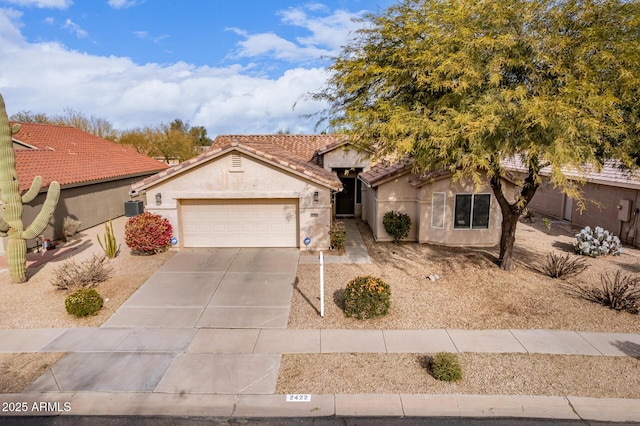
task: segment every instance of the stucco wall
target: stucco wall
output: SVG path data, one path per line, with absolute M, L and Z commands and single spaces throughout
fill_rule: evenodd
M 599 226 L 616 234 L 625 242 L 640 245 L 640 238 L 636 237 L 640 229 L 640 221 L 633 212 L 636 208 L 640 208 L 640 190 L 592 183 L 587 183 L 582 187 L 585 209 L 580 212 L 577 201 L 574 201 L 569 221 L 581 227 L 588 226 L 592 227 Z M 560 219 L 566 218 L 563 215 L 564 196 L 560 190 L 554 188 L 550 185 L 545 185 L 536 193 L 530 204 L 530 208 L 537 212 L 538 220 L 545 216 Z M 618 205 L 622 199 L 632 200 L 632 212 L 630 221 L 621 223 L 618 219 Z
M 408 183 L 408 176 L 403 176 L 368 190 L 369 193 L 375 194 L 375 198 L 367 196 L 364 208 L 367 212 L 366 219 L 372 229 L 372 233 L 377 241 L 391 241 L 392 239 L 386 232 L 382 223 L 384 214 L 389 210 L 399 211 L 407 214 L 411 217 L 412 225 L 409 236 L 405 240 L 454 246 L 493 246 L 499 242 L 502 216 L 496 199 L 488 182 L 477 189 L 473 182 L 468 178 L 453 182 L 448 178 L 443 179 L 415 188 Z M 455 194 L 489 194 L 491 197 L 489 225 L 489 229 L 455 229 L 453 221 L 455 206 Z M 435 192 L 445 193 L 444 227 L 440 229 L 432 226 L 432 197 Z M 508 200 L 513 201 L 513 185 L 503 180 L 506 195 Z
M 59 201 L 50 224 L 43 233 L 44 238 L 57 239 L 62 238 L 62 225 L 65 217 L 69 216 L 82 222 L 80 231 L 100 224 L 117 217 L 124 215 L 124 203 L 129 200 L 129 192 L 132 183 L 142 179 L 147 176 L 137 177 L 62 189 Z M 23 223 L 27 226 L 32 223 L 37 214 L 41 211 L 42 205 L 46 197 L 46 193 L 40 193 L 32 203 L 23 206 Z M 36 240 L 30 240 L 27 247 L 32 248 L 36 246 Z M 0 244 L 0 254 L 4 253 L 4 244 Z
M 313 250 L 328 249 L 330 243 L 329 234 L 331 219 L 331 203 L 330 190 L 285 170 L 245 155 L 241 156 L 241 168 L 233 167 L 231 153 L 210 161 L 147 189 L 146 195 L 148 211 L 164 216 L 170 221 L 174 229 L 174 236 L 181 242 L 179 199 L 214 199 L 295 198 L 299 200 L 299 248 Z M 163 204 L 157 207 L 155 196 L 160 192 Z M 306 237 L 311 238 L 312 244 L 307 247 L 303 242 Z M 314 192 L 319 192 L 318 201 L 314 202 Z
M 344 147 L 340 147 L 328 152 L 323 155 L 323 165 L 325 169 L 330 170 L 334 168 L 357 168 L 368 169 L 370 162 L 368 158 L 352 149 L 349 149 Z

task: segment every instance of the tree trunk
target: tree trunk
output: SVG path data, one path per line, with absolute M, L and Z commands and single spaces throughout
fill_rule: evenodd
M 508 271 L 513 269 L 513 251 L 515 239 L 516 228 L 520 214 L 509 211 L 505 214 L 503 210 L 503 215 L 501 227 L 500 252 L 498 261 L 501 269 Z

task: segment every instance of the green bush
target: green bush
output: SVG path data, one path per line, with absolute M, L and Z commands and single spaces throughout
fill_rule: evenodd
M 396 243 L 408 236 L 411 225 L 411 220 L 408 214 L 392 211 L 384 213 L 383 220 L 383 226 L 388 235 L 392 237 L 394 242 Z
M 168 220 L 159 215 L 146 212 L 145 213 L 129 218 L 125 226 L 125 242 L 134 254 L 145 255 L 152 255 L 164 251 L 169 247 L 172 236 L 172 227 Z
M 336 222 L 331 226 L 330 235 L 330 242 L 331 248 L 335 250 L 339 250 L 343 248 L 345 244 L 346 238 L 346 233 L 343 222 Z
M 354 279 L 347 284 L 343 297 L 345 316 L 350 317 L 356 316 L 359 319 L 363 319 L 386 315 L 389 310 L 391 302 L 391 297 L 390 286 L 380 279 L 372 276 L 362 276 Z
M 83 288 L 69 295 L 65 301 L 65 307 L 67 312 L 78 317 L 85 317 L 89 315 L 94 315 L 103 307 L 103 300 L 96 290 L 91 288 Z
M 438 380 L 445 381 L 456 381 L 462 379 L 462 369 L 456 354 L 444 352 L 441 352 L 434 355 L 430 363 L 430 368 L 432 376 Z

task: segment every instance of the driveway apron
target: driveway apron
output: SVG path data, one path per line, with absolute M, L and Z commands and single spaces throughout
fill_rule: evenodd
M 253 345 L 247 345 L 247 334 L 256 335 L 263 328 L 286 329 L 299 257 L 298 249 L 239 248 L 235 249 L 182 249 L 153 275 L 98 329 L 70 329 L 51 343 L 47 351 L 63 351 L 67 344 L 77 347 L 78 341 L 87 342 L 85 351 L 75 352 L 64 357 L 28 388 L 27 392 L 81 391 L 168 392 L 238 394 L 269 394 L 274 392 L 281 354 L 253 354 Z

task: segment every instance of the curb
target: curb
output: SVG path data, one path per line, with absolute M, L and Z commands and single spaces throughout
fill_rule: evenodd
M 436 417 L 525 418 L 630 422 L 640 422 L 640 399 L 593 398 L 572 396 L 483 395 L 453 394 L 434 395 L 426 394 L 344 394 L 306 395 L 303 401 L 288 402 L 285 395 L 233 395 L 211 394 L 77 392 L 44 393 L 0 394 L 0 416 L 82 416 L 115 415 L 212 417 L 229 418 L 268 417 L 321 417 L 344 416 L 406 417 Z

